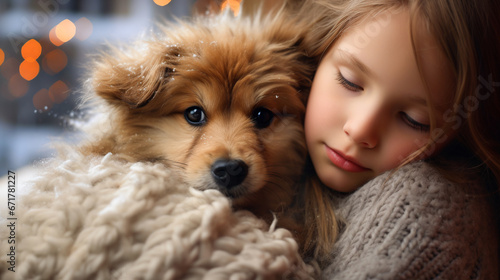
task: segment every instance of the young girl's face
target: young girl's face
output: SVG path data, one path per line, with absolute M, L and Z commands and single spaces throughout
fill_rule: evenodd
M 306 113 L 305 128 L 307 143 L 312 161 L 318 175 L 323 183 L 335 190 L 345 192 L 353 191 L 367 181 L 384 172 L 398 166 L 406 157 L 426 144 L 430 138 L 430 112 L 434 113 L 437 126 L 443 125 L 443 113 L 450 106 L 453 92 L 453 77 L 450 64 L 433 38 L 427 32 L 424 25 L 417 27 L 415 53 L 411 42 L 409 12 L 404 10 L 386 12 L 349 28 L 335 43 L 322 59 L 313 82 Z M 415 54 L 416 53 L 425 82 L 420 74 Z M 431 102 L 427 102 L 428 95 Z

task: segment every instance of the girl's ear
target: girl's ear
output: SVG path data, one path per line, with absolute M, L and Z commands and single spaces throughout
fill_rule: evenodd
M 132 109 L 143 107 L 151 101 L 167 80 L 165 78 L 172 70 L 180 56 L 178 48 L 172 48 L 167 50 L 156 47 L 151 44 L 146 46 L 132 48 L 126 52 L 115 49 L 111 54 L 104 54 L 100 56 L 94 64 L 93 73 L 93 87 L 95 94 L 113 105 L 122 106 L 128 106 Z

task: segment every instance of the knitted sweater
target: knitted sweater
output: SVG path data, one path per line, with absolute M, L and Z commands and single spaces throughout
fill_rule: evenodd
M 479 195 L 471 187 L 455 184 L 445 179 L 427 163 L 418 162 L 404 167 L 391 175 L 387 173 L 376 178 L 349 195 L 336 194 L 337 215 L 346 223 L 333 250 L 333 260 L 323 272 L 323 279 L 499 279 L 498 233 L 491 209 L 483 196 Z

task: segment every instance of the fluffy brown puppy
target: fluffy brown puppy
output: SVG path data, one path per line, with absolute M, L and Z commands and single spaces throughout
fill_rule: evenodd
M 278 215 L 278 222 L 299 234 L 303 229 L 282 214 L 292 202 L 297 190 L 307 155 L 303 129 L 305 106 L 314 66 L 303 51 L 301 44 L 305 30 L 287 18 L 285 12 L 252 18 L 243 16 L 236 18 L 229 14 L 199 18 L 192 21 L 166 25 L 150 40 L 141 40 L 132 45 L 116 48 L 98 57 L 92 66 L 90 83 L 94 97 L 105 101 L 105 115 L 109 125 L 99 129 L 102 134 L 82 147 L 86 153 L 105 154 L 109 152 L 126 156 L 131 160 L 160 162 L 179 169 L 188 184 L 200 190 L 217 189 L 231 199 L 235 207 L 248 209 L 270 222 L 274 213 Z

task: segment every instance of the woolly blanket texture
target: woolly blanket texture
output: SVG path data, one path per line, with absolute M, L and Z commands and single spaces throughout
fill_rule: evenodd
M 7 238 L 2 238 L 0 270 L 1 279 L 285 279 L 315 279 L 316 269 L 304 263 L 298 252 L 298 246 L 290 232 L 267 224 L 247 211 L 233 211 L 229 200 L 216 190 L 198 191 L 185 185 L 173 170 L 159 164 L 138 162 L 134 163 L 126 162 L 111 154 L 101 157 L 88 158 L 71 148 L 65 148 L 60 155 L 45 163 L 40 174 L 24 186 L 17 186 L 24 194 L 17 198 L 16 215 L 15 272 L 9 271 L 8 254 L 11 245 L 7 243 Z M 0 236 L 5 237 L 9 235 L 5 210 L 2 210 Z

